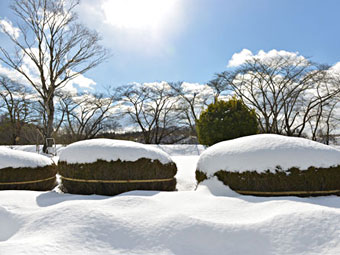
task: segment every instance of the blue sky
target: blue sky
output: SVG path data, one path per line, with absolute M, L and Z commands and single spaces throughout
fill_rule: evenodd
M 130 0 L 130 6 L 121 6 L 125 0 L 83 0 L 77 10 L 80 20 L 92 29 L 96 29 L 101 35 L 103 39 L 102 43 L 111 50 L 113 56 L 107 61 L 84 75 L 97 83 L 96 90 L 108 85 L 118 86 L 133 82 L 176 81 L 182 81 L 204 83 L 213 78 L 214 73 L 225 70 L 227 65 L 233 54 L 239 52 L 243 49 L 249 49 L 255 54 L 260 50 L 268 51 L 273 49 L 297 52 L 318 62 L 332 65 L 340 61 L 340 38 L 339 27 L 340 0 L 288 0 L 282 1 L 274 0 L 157 0 L 157 6 L 150 0 Z M 8 7 L 10 0 L 0 0 L 0 18 L 14 19 Z M 1 45 L 7 45 L 4 35 L 0 34 Z M 133 4 L 139 1 L 138 6 Z

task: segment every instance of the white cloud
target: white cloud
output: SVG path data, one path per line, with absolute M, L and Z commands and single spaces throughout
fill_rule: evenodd
M 92 89 L 92 86 L 96 85 L 96 82 L 93 80 L 84 76 L 85 75 L 79 74 L 77 76 L 68 83 L 72 85 L 77 85 L 81 88 L 85 88 Z M 71 71 L 70 72 L 71 74 L 75 74 L 75 72 Z
M 27 82 L 21 74 L 16 71 L 12 69 L 7 68 L 5 67 L 0 64 L 0 75 L 7 77 L 12 80 L 21 83 L 27 83 Z
M 16 39 L 20 36 L 20 32 L 19 28 L 13 26 L 12 22 L 6 19 L 0 19 L 0 31 L 6 33 L 8 33 L 12 38 Z
M 172 89 L 171 88 L 167 82 L 163 81 L 161 82 L 146 82 L 142 84 L 139 84 L 139 86 L 142 86 L 148 88 L 156 88 L 160 90 L 163 89 L 168 90 Z
M 235 67 L 239 66 L 243 64 L 247 61 L 253 57 L 253 53 L 250 50 L 246 49 L 242 49 L 242 51 L 238 53 L 234 53 L 232 57 L 229 61 L 228 63 L 228 67 Z
M 181 86 L 182 86 L 183 91 L 188 94 L 209 94 L 213 95 L 213 89 L 209 86 L 206 84 L 193 83 L 183 82 Z
M 269 62 L 274 59 L 277 58 L 281 58 L 290 59 L 290 63 L 297 62 L 295 63 L 305 64 L 307 63 L 307 59 L 302 56 L 297 52 L 291 52 L 283 50 L 279 50 L 274 49 L 267 52 L 266 52 L 262 50 L 258 51 L 258 53 L 254 55 L 251 51 L 247 49 L 243 49 L 241 52 L 233 54 L 232 58 L 229 61 L 227 67 L 237 67 L 249 61 L 252 61 L 253 59 L 257 59 L 261 60 L 265 62 Z
M 40 81 L 39 74 L 40 74 L 39 70 L 31 58 L 22 51 L 20 52 L 22 59 L 21 66 L 19 67 L 33 82 L 38 84 Z M 6 67 L 0 65 L 0 73 L 19 83 L 26 84 L 30 84 L 28 80 L 22 74 L 15 70 L 6 66 Z M 36 48 L 32 48 L 27 51 L 30 52 L 37 57 L 38 55 L 38 49 Z M 44 69 L 44 73 L 47 74 L 49 69 L 45 65 Z
M 97 84 L 93 79 L 88 78 L 81 74 L 80 73 L 77 77 L 71 80 L 65 84 L 62 88 L 62 90 L 75 95 L 78 91 L 77 86 L 82 89 L 93 89 L 93 86 Z M 27 86 L 31 86 L 27 79 L 21 74 L 15 70 L 5 67 L 0 64 L 0 74 L 9 78 L 14 81 Z M 41 82 L 36 67 L 32 61 L 28 57 L 24 57 L 23 61 L 23 65 L 21 67 L 24 72 L 29 76 L 31 80 L 37 84 Z M 71 74 L 76 72 L 69 71 Z M 47 71 L 44 73 L 46 74 L 49 72 Z

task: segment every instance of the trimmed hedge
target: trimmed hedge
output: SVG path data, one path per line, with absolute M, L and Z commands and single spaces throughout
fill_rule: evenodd
M 18 168 L 7 167 L 7 168 L 0 169 L 0 190 L 27 190 L 44 191 L 51 190 L 57 185 L 56 176 L 57 170 L 55 165 L 51 165 L 49 166 L 30 168 L 26 167 Z
M 219 100 L 209 105 L 207 109 L 202 112 L 196 124 L 196 129 L 199 142 L 202 144 L 210 146 L 222 141 L 238 138 L 239 137 L 257 134 L 259 130 L 258 123 L 255 111 L 248 109 L 246 105 L 235 97 L 234 97 L 227 101 Z
M 114 195 L 133 190 L 149 190 L 172 191 L 176 191 L 176 179 L 173 177 L 177 174 L 177 169 L 175 163 L 163 164 L 157 160 L 142 158 L 136 161 L 123 161 L 119 160 L 110 162 L 102 160 L 98 160 L 93 163 L 71 164 L 64 162 L 58 162 L 58 171 L 61 176 L 61 190 L 65 192 L 76 194 L 82 194 L 86 195 L 90 194 L 107 195 Z
M 320 168 L 310 167 L 306 170 L 301 170 L 297 168 L 291 168 L 286 171 L 283 171 L 279 168 L 276 169 L 275 173 L 270 172 L 269 170 L 263 173 L 257 173 L 256 171 L 236 172 L 232 172 L 221 170 L 214 174 L 218 179 L 235 191 L 241 194 L 259 196 L 299 196 L 304 197 L 308 196 L 331 195 L 340 195 L 340 164 L 339 166 L 327 168 Z M 196 178 L 199 183 L 208 178 L 206 174 L 198 170 L 196 172 Z

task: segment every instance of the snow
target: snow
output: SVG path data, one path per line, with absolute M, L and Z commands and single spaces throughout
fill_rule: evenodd
M 197 189 L 198 191 L 202 191 L 202 190 L 210 193 L 216 196 L 223 196 L 234 197 L 238 197 L 241 195 L 231 189 L 227 186 L 225 186 L 221 181 L 220 182 L 216 176 L 212 176 L 212 177 L 203 181 L 197 185 Z
M 71 164 L 74 163 L 91 163 L 95 162 L 99 159 L 107 161 L 115 161 L 119 159 L 123 161 L 135 161 L 141 158 L 147 158 L 153 160 L 159 160 L 162 164 L 166 164 L 172 162 L 171 158 L 168 154 L 161 150 L 150 146 L 146 146 L 142 144 L 130 141 L 117 140 L 111 139 L 92 139 L 90 140 L 80 141 L 69 145 L 59 151 L 60 155 L 59 160 L 64 161 Z
M 189 156 L 196 155 L 200 155 L 205 149 L 206 148 L 202 145 L 196 144 L 157 144 L 159 145 L 153 144 L 144 144 L 144 146 L 159 149 L 169 154 L 176 156 L 180 156 L 189 155 Z M 20 150 L 30 152 L 36 152 L 36 145 L 14 145 L 10 146 L 3 146 L 5 147 L 17 150 Z M 61 144 L 56 144 L 57 154 L 59 154 L 66 146 Z M 41 144 L 39 147 L 40 151 L 38 152 L 42 153 L 42 149 L 43 147 Z
M 186 145 L 180 144 L 165 145 L 161 144 L 163 145 L 145 145 L 147 146 L 151 146 L 160 149 L 169 154 L 172 156 L 187 156 L 200 155 L 205 149 L 206 148 L 202 145 L 190 144 L 184 144 Z
M 29 152 L 36 153 L 37 151 L 36 145 L 12 145 L 10 146 L 3 146 L 5 147 L 16 150 L 24 151 Z M 57 154 L 59 150 L 65 147 L 64 145 L 58 144 L 56 146 Z M 43 145 L 39 145 L 39 153 L 42 154 L 43 154 L 42 149 L 43 149 Z
M 340 165 L 340 150 L 326 145 L 302 138 L 290 137 L 271 134 L 261 134 L 251 136 L 243 137 L 218 143 L 210 147 L 202 153 L 197 165 L 197 169 L 211 175 L 220 170 L 232 171 L 236 172 L 253 171 L 262 172 L 266 170 L 274 172 L 278 165 L 284 170 L 294 167 L 300 168 L 300 170 L 305 170 L 312 166 L 317 167 L 327 167 Z
M 47 166 L 52 164 L 52 160 L 45 156 L 34 153 L 22 151 L 13 150 L 5 147 L 0 147 L 0 169 L 10 167 L 15 168 L 26 167 L 31 168 Z
M 179 254 L 251 254 L 255 255 L 270 254 L 340 254 L 340 203 L 338 197 L 311 198 L 259 198 L 243 196 L 235 197 L 222 197 L 203 191 L 169 192 L 136 191 L 113 197 L 60 194 L 55 192 L 7 191 L 0 192 L 0 224 L 5 227 L 0 227 L 0 253 L 8 255 L 15 254 Z
M 175 177 L 177 182 L 177 191 L 194 190 L 196 187 L 196 180 L 195 175 L 196 165 L 199 158 L 200 157 L 195 155 L 191 155 L 189 156 L 171 156 L 173 160 L 176 164 L 178 169 L 181 169 L 177 173 Z
M 170 149 L 170 154 L 178 167 L 178 192 L 134 191 L 112 197 L 93 195 L 89 196 L 81 195 L 62 194 L 54 191 L 46 192 L 22 191 L 0 191 L 0 254 L 12 255 L 17 254 L 169 254 L 183 255 L 224 254 L 248 254 L 257 255 L 270 254 L 291 255 L 300 254 L 311 255 L 322 254 L 335 255 L 340 254 L 340 198 L 335 196 L 307 198 L 287 197 L 264 198 L 240 195 L 227 188 L 215 178 L 204 181 L 196 189 L 195 172 L 198 156 L 195 151 L 189 156 L 173 156 Z

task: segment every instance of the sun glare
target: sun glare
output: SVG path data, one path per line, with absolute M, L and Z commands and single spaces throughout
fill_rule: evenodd
M 103 3 L 102 7 L 105 14 L 105 18 L 106 22 L 114 26 L 121 28 L 133 29 L 148 30 L 156 30 L 162 27 L 165 22 L 171 18 L 175 5 L 178 0 L 108 0 Z

